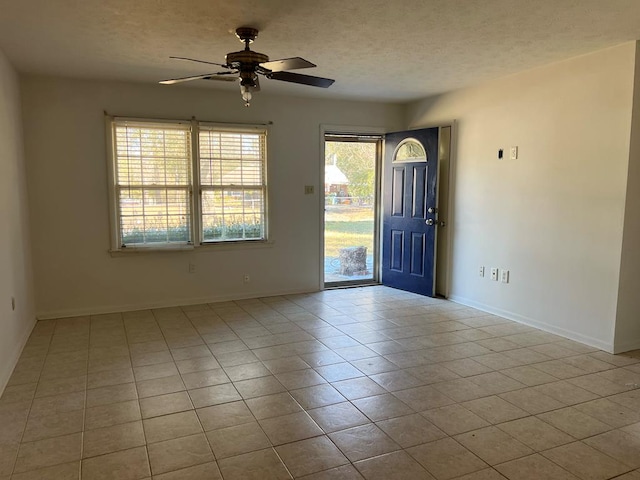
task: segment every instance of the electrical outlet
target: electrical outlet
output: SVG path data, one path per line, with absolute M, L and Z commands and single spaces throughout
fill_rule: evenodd
M 515 160 L 518 159 L 518 147 L 516 146 L 512 146 L 510 149 L 510 158 L 511 160 Z
M 305 185 L 304 190 L 305 195 L 309 195 L 314 193 L 314 186 L 312 185 Z
M 509 283 L 509 270 L 504 270 L 503 268 L 500 273 L 500 279 L 502 283 Z
M 498 268 L 491 268 L 491 280 L 496 281 L 498 280 Z
M 188 268 L 188 272 L 191 273 L 195 273 L 196 269 L 196 265 L 193 263 L 189 263 Z
M 479 275 L 480 277 L 484 277 L 485 275 L 485 268 L 484 266 L 480 266 L 479 269 Z
M 243 277 L 243 282 L 245 283 L 249 283 L 250 281 L 250 275 L 248 274 L 244 274 Z

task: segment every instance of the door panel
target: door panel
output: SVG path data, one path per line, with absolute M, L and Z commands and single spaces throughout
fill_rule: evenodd
M 437 204 L 438 128 L 433 128 L 386 134 L 385 145 L 383 199 L 382 278 L 382 283 L 389 286 L 429 296 L 435 295 L 435 247 L 437 219 Z M 424 153 L 417 153 L 421 144 Z

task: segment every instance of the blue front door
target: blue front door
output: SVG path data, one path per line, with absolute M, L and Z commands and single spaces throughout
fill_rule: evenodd
M 437 218 L 437 192 L 438 128 L 424 129 L 386 134 L 385 143 L 383 202 L 382 278 L 384 285 L 433 297 L 435 293 L 435 249 Z

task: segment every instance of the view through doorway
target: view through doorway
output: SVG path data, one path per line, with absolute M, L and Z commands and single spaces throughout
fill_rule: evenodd
M 324 276 L 325 286 L 336 286 L 374 283 L 378 281 L 378 219 L 379 169 L 381 150 L 381 136 L 332 135 L 328 133 L 325 137 L 325 176 L 324 193 L 325 197 L 324 220 Z

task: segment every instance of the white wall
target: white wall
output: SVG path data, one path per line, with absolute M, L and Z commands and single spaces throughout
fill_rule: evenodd
M 638 294 L 640 283 L 640 139 L 640 61 L 640 45 L 636 45 L 636 62 L 632 128 L 631 133 L 626 203 L 624 220 L 625 224 L 622 248 L 622 254 L 615 337 L 615 351 L 621 352 L 640 348 L 640 298 Z
M 27 197 L 23 150 L 22 122 L 20 108 L 20 92 L 18 78 L 16 73 L 0 50 L 0 395 L 4 388 L 35 322 L 35 305 L 32 282 L 32 271 L 29 235 Z M 15 298 L 15 310 L 12 309 L 11 297 Z
M 152 85 L 97 82 L 26 76 L 23 81 L 26 151 L 30 201 L 38 316 L 45 317 L 87 313 L 315 290 L 319 289 L 320 231 L 320 125 L 356 125 L 397 129 L 402 127 L 404 109 L 400 105 L 269 96 L 267 85 L 255 96 L 250 108 L 245 108 L 238 92 Z M 103 110 L 113 115 L 171 118 L 189 118 L 194 115 L 201 120 L 248 123 L 273 121 L 268 138 L 269 221 L 274 245 L 258 248 L 211 248 L 190 252 L 110 256 L 104 119 Z M 315 185 L 316 195 L 304 195 L 304 185 Z M 188 274 L 188 262 L 196 263 L 196 273 Z M 250 284 L 242 284 L 243 273 L 251 274 Z
M 443 95 L 413 104 L 408 111 L 408 125 L 416 127 L 457 119 L 457 149 L 454 206 L 454 236 L 451 299 L 527 323 L 612 351 L 618 294 L 634 80 L 635 42 L 617 47 L 515 75 L 472 88 Z M 509 285 L 478 277 L 480 265 L 509 269 L 511 275 Z M 519 160 L 508 160 L 509 146 L 519 146 Z M 498 161 L 497 150 L 504 147 L 507 158 Z

